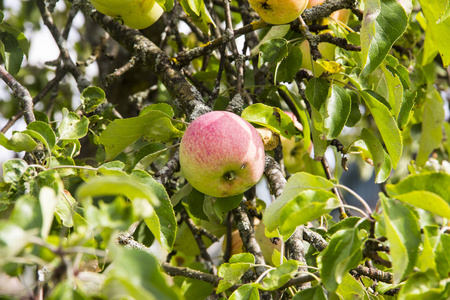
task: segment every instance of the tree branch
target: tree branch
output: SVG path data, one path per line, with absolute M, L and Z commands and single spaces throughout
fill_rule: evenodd
M 33 100 L 28 90 L 23 86 L 0 64 L 0 77 L 11 89 L 16 97 L 19 99 L 21 108 L 22 108 L 26 123 L 28 124 L 36 120 L 33 111 Z
M 121 24 L 112 18 L 99 13 L 93 9 L 91 5 L 83 1 L 81 4 L 82 11 L 95 22 L 102 26 L 108 33 L 134 56 L 139 57 L 157 76 L 167 89 L 170 94 L 183 111 L 187 114 L 189 120 L 192 121 L 201 115 L 211 110 L 204 102 L 200 93 L 195 87 L 188 82 L 179 69 L 175 67 L 174 61 L 165 54 L 160 48 L 147 38 L 139 31 Z

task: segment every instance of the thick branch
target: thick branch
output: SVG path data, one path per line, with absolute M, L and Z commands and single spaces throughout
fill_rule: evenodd
M 280 195 L 284 188 L 286 184 L 286 180 L 281 169 L 279 165 L 271 156 L 267 154 L 265 158 L 265 168 L 264 173 L 266 176 L 268 180 L 271 193 L 277 197 Z
M 24 87 L 9 73 L 6 70 L 1 64 L 0 66 L 0 78 L 10 87 L 14 94 L 19 100 L 22 109 L 24 114 L 26 123 L 28 124 L 36 120 L 33 111 L 33 100 L 28 90 Z
M 190 121 L 205 113 L 210 111 L 210 107 L 206 106 L 199 91 L 186 80 L 181 71 L 176 68 L 173 62 L 160 48 L 138 31 L 121 24 L 112 18 L 97 12 L 88 4 L 84 3 L 82 7 L 83 12 L 95 22 L 101 25 L 109 34 L 132 54 L 149 66 L 155 73 L 181 108 L 187 114 Z
M 244 202 L 242 202 L 240 206 L 232 210 L 233 216 L 241 237 L 243 244 L 246 248 L 245 250 L 250 253 L 254 255 L 256 264 L 265 264 L 264 256 L 263 255 L 260 246 L 257 241 L 254 234 L 254 229 L 247 214 L 244 209 Z M 263 267 L 256 267 L 255 270 L 258 276 L 262 274 L 266 269 Z
M 342 9 L 350 9 L 354 8 L 356 4 L 356 0 L 325 0 L 321 5 L 317 5 L 309 9 L 307 9 L 302 13 L 302 17 L 305 22 L 311 22 L 328 17 L 333 12 Z

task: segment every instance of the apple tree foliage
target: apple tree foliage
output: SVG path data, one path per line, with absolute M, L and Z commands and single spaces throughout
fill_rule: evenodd
M 245 0 L 222 1 L 156 0 L 166 11 L 157 23 L 139 32 L 95 11 L 87 0 L 28 0 L 13 9 L 0 0 L 0 76 L 2 83 L 0 147 L 17 154 L 14 159 L 3 160 L 0 188 L 0 294 L 9 299 L 410 299 L 450 299 L 450 187 L 448 103 L 450 51 L 450 4 L 443 0 L 331 0 L 307 10 L 291 24 L 275 26 L 261 22 Z M 253 188 L 241 196 L 214 199 L 195 190 L 185 181 L 179 169 L 177 149 L 186 127 L 195 117 L 212 110 L 230 110 L 257 126 L 269 128 L 280 139 L 296 145 L 283 159 L 283 143 L 266 152 L 265 176 L 272 198 L 264 203 Z M 360 196 L 340 182 L 344 172 L 352 167 L 373 175 L 371 181 L 379 186 L 379 194 Z M 54 60 L 33 65 L 28 61 L 38 32 L 50 33 L 60 54 Z M 340 9 L 351 10 L 348 23 L 328 19 L 331 13 Z M 225 238 L 238 229 L 243 245 L 233 250 L 234 241 Z M 285 111 L 293 112 L 304 129 L 299 131 Z M 255 227 L 264 225 L 267 238 L 255 237 Z M 357 207 L 345 203 L 351 194 L 362 204 Z M 24 129 L 13 131 L 10 126 L 24 119 Z M 294 161 L 295 170 L 286 166 L 289 159 Z M 336 166 L 330 170 L 329 159 L 336 160 Z M 328 148 L 335 155 L 324 155 Z M 79 37 L 74 43 L 71 34 Z

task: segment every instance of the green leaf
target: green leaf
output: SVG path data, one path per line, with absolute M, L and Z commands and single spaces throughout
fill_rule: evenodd
M 194 0 L 181 0 L 180 3 L 186 13 L 191 19 L 196 26 L 201 29 L 204 34 L 209 35 L 209 25 L 213 25 L 215 28 L 215 24 L 210 15 L 209 12 L 204 3 L 204 1 Z
M 150 123 L 146 129 L 144 130 L 143 135 L 147 140 L 154 141 L 167 142 L 179 137 L 183 136 L 183 131 L 178 130 L 172 123 L 170 119 L 166 117 L 162 118 L 159 118 Z
M 258 285 L 259 289 L 268 291 L 277 289 L 281 287 L 285 284 L 298 273 L 298 261 L 294 260 L 289 260 L 281 265 L 275 268 L 276 269 L 271 269 L 263 279 L 261 283 Z
M 293 122 L 291 118 L 287 115 L 280 109 L 276 107 L 269 106 L 259 103 L 248 106 L 248 107 L 243 110 L 241 117 L 249 122 L 257 124 L 268 128 L 275 132 L 276 132 L 287 138 L 291 138 L 295 133 L 295 127 Z
M 60 195 L 55 211 L 57 217 L 60 223 L 66 227 L 70 228 L 74 226 L 76 218 L 83 219 L 75 210 L 78 204 L 76 200 L 73 197 L 68 191 L 64 190 Z
M 450 273 L 450 258 L 448 254 L 448 249 L 450 249 L 450 235 L 446 234 L 440 234 L 440 239 L 438 244 L 436 245 L 434 253 L 435 255 L 436 266 L 438 266 L 437 270 L 442 279 L 448 278 L 448 274 Z
M 89 125 L 89 121 L 84 115 L 82 119 L 74 112 L 69 112 L 66 108 L 62 108 L 63 118 L 59 127 L 58 128 L 59 137 L 61 140 L 74 139 L 79 139 L 83 137 L 87 134 Z
M 259 294 L 257 287 L 252 284 L 246 284 L 241 286 L 237 289 L 237 290 L 233 292 L 229 299 L 230 300 L 258 300 L 260 299 Z
M 386 97 L 392 109 L 391 112 L 395 119 L 399 114 L 403 100 L 403 94 L 404 90 L 402 82 L 396 72 L 394 74 L 388 70 L 386 66 L 383 66 L 382 69 L 384 76 L 386 80 L 388 95 L 387 93 Z
M 260 53 L 258 63 L 258 67 L 260 67 L 267 63 L 267 64 L 272 65 L 281 62 L 288 54 L 288 44 L 286 39 L 282 38 L 274 38 L 269 40 L 263 44 L 259 47 Z
M 432 86 L 430 86 L 427 91 L 426 99 L 423 106 L 422 125 L 422 130 L 420 138 L 419 147 L 416 159 L 416 164 L 419 166 L 424 166 L 433 150 L 440 147 L 443 137 L 442 128 L 444 121 L 445 115 L 442 98 L 437 90 Z
M 110 160 L 114 158 L 127 147 L 146 134 L 151 123 L 157 120 L 157 119 L 167 117 L 167 113 L 157 110 L 149 110 L 148 112 L 139 116 L 125 119 L 117 119 L 108 125 L 101 135 L 100 134 L 99 142 L 105 146 L 106 154 L 106 159 Z
M 324 155 L 326 150 L 328 146 L 328 142 L 325 137 L 326 133 L 324 131 L 324 121 L 321 113 L 313 106 L 311 106 L 311 132 L 314 148 L 314 158 L 316 161 L 320 161 Z
M 35 121 L 33 122 L 28 124 L 27 126 L 27 130 L 23 131 L 23 133 L 25 133 L 38 140 L 41 141 L 48 150 L 51 151 L 53 150 L 56 144 L 56 137 L 54 132 L 48 124 L 41 121 Z
M 177 295 L 173 288 L 169 286 L 163 274 L 160 269 L 159 263 L 155 257 L 145 251 L 137 250 L 116 246 L 110 253 L 114 263 L 108 272 L 107 277 L 101 291 L 104 296 L 108 299 L 140 299 L 173 299 L 175 300 L 180 299 L 180 295 Z
M 215 198 L 214 201 L 213 208 L 214 206 L 214 211 L 221 221 L 222 221 L 228 212 L 237 207 L 238 207 L 241 202 L 243 198 L 243 194 L 239 194 L 239 195 L 228 197 Z
M 302 53 L 300 48 L 298 45 L 288 44 L 288 53 L 286 57 L 276 66 L 276 77 L 277 81 L 282 82 L 288 82 L 288 83 L 292 82 L 295 76 L 301 67 L 302 61 Z
M 150 143 L 145 146 L 139 150 L 139 151 L 135 156 L 134 163 L 135 167 L 133 168 L 137 169 L 141 169 L 143 170 L 145 169 L 155 160 L 162 154 L 167 150 L 167 148 L 164 144 L 158 143 Z
M 232 256 L 229 261 L 231 263 L 247 263 L 254 264 L 255 262 L 255 257 L 250 253 L 240 253 Z
M 237 263 L 225 263 L 220 266 L 218 272 L 218 276 L 224 278 L 220 280 L 216 293 L 220 293 L 225 291 L 238 282 L 245 273 L 252 267 L 254 263 L 242 262 Z
M 280 232 L 282 235 L 286 235 L 294 230 L 298 226 L 314 220 L 336 208 L 341 204 L 337 198 L 332 192 L 321 190 L 307 190 L 300 193 L 294 198 L 285 204 L 281 211 L 279 218 Z
M 369 232 L 370 228 L 370 224 L 368 220 L 363 220 L 365 221 L 361 222 L 361 218 L 357 217 L 348 217 L 340 221 L 328 229 L 327 234 L 329 236 L 333 235 L 335 233 L 340 230 L 346 229 L 350 229 L 354 228 L 357 223 L 359 223 L 358 229 L 363 229 Z
M 40 233 L 42 238 L 45 239 L 48 237 L 54 218 L 56 207 L 59 200 L 53 188 L 45 187 L 45 186 L 40 189 L 39 195 L 39 200 L 40 208 L 42 219 L 42 224 Z
M 209 219 L 205 212 L 203 208 L 204 207 L 205 195 L 197 190 L 193 188 L 192 189 L 191 191 L 188 195 L 184 200 L 184 204 L 188 206 L 188 212 L 193 215 L 193 216 L 202 220 L 209 221 Z
M 359 238 L 357 229 L 344 229 L 337 232 L 332 236 L 327 248 L 318 255 L 318 264 L 323 285 L 330 291 L 335 292 L 339 285 L 343 280 L 349 270 L 356 267 L 360 262 L 362 258 L 362 240 Z
M 153 179 L 149 174 L 144 171 L 138 170 L 132 170 L 131 178 L 143 184 L 149 188 L 151 188 L 159 200 L 160 204 L 161 205 L 154 207 L 156 214 L 144 220 L 147 225 L 161 245 L 169 252 L 172 250 L 176 236 L 177 228 L 177 222 L 170 199 L 164 187 Z
M 37 147 L 37 143 L 28 135 L 20 132 L 14 132 L 11 138 L 11 139 L 6 138 L 3 133 L 0 132 L 0 145 L 4 147 L 9 150 L 11 150 L 17 152 L 25 151 L 28 152 L 32 151 Z
M 156 3 L 160 5 L 164 10 L 166 12 L 171 11 L 174 5 L 174 1 L 172 0 L 156 0 Z
M 125 164 L 123 162 L 119 161 L 111 161 L 113 162 L 109 162 L 105 163 L 98 167 L 98 172 L 104 175 L 118 175 L 116 176 L 126 175 L 126 173 L 122 170 L 125 168 Z
M 327 296 L 326 298 L 322 285 L 318 285 L 301 291 L 296 294 L 293 298 L 293 300 L 304 300 L 308 299 L 309 300 L 327 300 Z
M 348 273 L 343 276 L 343 279 L 338 288 L 335 293 L 342 297 L 342 299 L 366 299 L 368 300 L 373 299 L 377 299 L 375 298 L 370 298 L 371 294 L 368 293 L 362 283 L 358 280 L 357 280 L 352 276 Z M 365 278 L 366 277 L 361 277 L 361 279 Z
M 21 178 L 25 172 L 28 168 L 28 165 L 24 160 L 20 159 L 12 159 L 3 163 L 2 167 L 3 171 L 3 178 L 4 182 L 9 183 L 16 184 Z
M 281 195 L 267 207 L 263 217 L 263 221 L 268 231 L 273 231 L 280 225 L 279 222 L 282 208 L 291 200 L 295 198 L 298 194 L 306 190 L 312 189 L 313 190 L 330 190 L 335 186 L 332 182 L 322 177 L 313 175 L 308 173 L 300 172 L 293 175 L 289 178 L 283 191 Z
M 162 103 L 155 103 L 157 104 L 152 104 L 147 106 L 140 111 L 139 116 L 142 116 L 150 112 L 151 111 L 158 111 L 164 113 L 166 117 L 171 118 L 175 117 L 174 116 L 174 112 L 172 106 L 168 105 L 170 104 Z
M 85 296 L 80 289 L 74 289 L 72 284 L 70 282 L 66 281 L 60 281 L 54 288 L 46 299 L 50 300 L 69 299 L 84 300 L 88 300 L 91 298 L 86 296 Z
M 28 230 L 35 229 L 37 234 L 40 232 L 43 220 L 39 201 L 34 196 L 30 195 L 24 195 L 17 199 L 15 204 L 9 220 L 23 229 Z
M 421 242 L 421 236 L 419 224 L 417 217 L 412 210 L 400 202 L 387 198 L 380 193 L 380 198 L 383 209 L 383 215 L 385 223 L 386 235 L 389 242 L 390 252 L 392 259 L 392 264 L 394 279 L 394 285 L 398 284 L 406 276 L 408 276 L 413 269 L 418 255 L 418 249 Z
M 351 108 L 351 98 L 345 89 L 335 84 L 331 85 L 330 97 L 326 98 L 325 107 L 326 110 L 324 118 L 324 126 L 328 132 L 326 139 L 332 139 L 337 138 L 340 134 L 346 123 L 350 114 Z
M 449 190 L 450 184 L 450 175 L 442 172 L 430 173 L 412 174 L 406 177 L 406 178 L 395 184 L 386 184 L 386 191 L 390 197 L 394 197 L 414 191 L 425 191 L 433 193 L 443 198 L 446 202 L 450 204 L 450 194 Z
M 364 17 L 361 30 L 361 45 L 362 51 L 363 69 L 361 73 L 363 77 L 367 76 L 371 73 L 382 63 L 392 46 L 405 31 L 408 25 L 408 17 L 403 7 L 395 0 L 369 0 L 365 2 L 365 8 Z
M 373 165 L 375 169 L 375 183 L 381 183 L 387 180 L 390 174 L 391 170 L 391 161 L 379 140 L 367 129 L 363 128 L 361 133 L 361 137 L 365 147 L 366 147 L 370 158 L 372 159 Z M 363 147 L 357 147 L 361 149 Z M 357 143 L 354 144 L 357 146 Z
M 320 111 L 322 106 L 325 102 L 328 96 L 330 85 L 326 80 L 318 78 L 312 78 L 308 83 L 305 92 L 306 97 L 311 104 L 312 105 L 319 111 Z
M 425 49 L 423 65 L 430 63 L 434 58 L 433 52 L 435 54 L 434 50 L 437 50 L 440 54 L 445 68 L 450 64 L 450 40 L 441 37 L 449 35 L 450 33 L 450 19 L 445 17 L 441 18 L 446 15 L 442 14 L 444 7 L 448 9 L 448 1 L 444 0 L 432 0 L 428 1 L 420 0 L 420 6 L 427 21 L 425 37 Z M 428 49 L 430 47 L 433 49 Z
M 403 145 L 401 133 L 397 126 L 396 121 L 385 106 L 368 93 L 362 90 L 360 93 L 361 94 L 377 125 L 388 152 L 391 158 L 392 166 L 395 170 L 402 154 Z
M 90 113 L 94 111 L 99 105 L 103 104 L 106 100 L 106 96 L 104 91 L 100 88 L 90 86 L 92 87 L 89 87 L 85 88 L 81 94 L 81 101 L 83 108 L 86 113 Z
M 412 275 L 406 282 L 402 287 L 398 296 L 398 300 L 413 299 L 421 300 L 436 299 L 445 299 L 440 296 L 446 287 L 441 285 L 434 271 L 429 270 L 425 272 L 417 272 Z
M 3 266 L 7 263 L 11 262 L 15 255 L 19 254 L 28 243 L 31 235 L 18 225 L 13 223 L 8 220 L 0 220 L 0 245 L 2 245 L 0 248 L 0 265 Z
M 16 75 L 20 69 L 23 60 L 23 56 L 28 54 L 29 47 L 29 43 L 25 36 L 21 31 L 14 27 L 6 23 L 0 23 L 0 41 L 2 45 L 2 49 L 1 53 L 5 66 L 6 70 L 12 75 Z
M 412 92 L 409 90 L 405 90 L 403 94 L 403 99 L 397 121 L 398 129 L 403 130 L 408 123 L 412 114 L 412 110 L 414 106 L 417 95 L 417 92 Z
M 123 195 L 132 200 L 135 199 L 145 199 L 152 205 L 156 206 L 160 203 L 152 188 L 151 188 L 129 176 L 103 176 L 95 177 L 84 183 L 77 189 L 76 197 L 80 202 L 84 202 L 87 199 L 100 196 Z
M 441 197 L 431 192 L 425 191 L 414 191 L 396 196 L 394 198 L 403 202 L 431 212 L 445 218 L 450 219 L 450 204 Z

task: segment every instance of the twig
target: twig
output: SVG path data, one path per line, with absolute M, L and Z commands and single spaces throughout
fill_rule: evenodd
M 0 64 L 0 77 L 11 89 L 16 97 L 19 99 L 21 108 L 22 108 L 26 123 L 28 124 L 36 120 L 33 111 L 33 100 L 28 90 L 23 86 Z
M 154 174 L 154 179 L 158 182 L 164 186 L 166 185 L 168 181 L 172 176 L 172 175 L 180 169 L 179 158 L 179 148 L 177 148 L 170 159 L 167 162 L 159 171 Z
M 307 228 L 304 228 L 303 233 L 303 239 L 313 246 L 316 250 L 320 252 L 324 250 L 328 245 L 328 242 L 319 234 Z
M 223 257 L 224 262 L 228 262 L 231 256 L 232 244 L 232 222 L 233 216 L 231 212 L 228 212 L 226 222 L 227 229 L 226 234 L 225 245 L 225 249 Z
M 67 50 L 64 38 L 54 23 L 52 16 L 46 7 L 44 0 L 35 0 L 38 7 L 42 17 L 44 23 L 48 28 L 54 39 L 60 51 L 60 54 L 64 63 L 64 67 L 72 74 L 76 81 L 80 92 L 90 85 L 90 82 L 85 78 L 81 72 L 76 66 L 70 57 L 68 50 Z
M 217 270 L 208 252 L 207 253 L 207 248 L 197 227 L 193 221 L 190 218 L 188 214 L 184 209 L 180 213 L 182 218 L 189 228 L 193 235 L 195 240 L 196 241 L 199 248 L 201 257 L 203 258 L 206 266 L 209 271 L 213 274 L 217 274 Z M 217 237 L 216 240 L 218 240 Z
M 322 165 L 326 176 L 328 180 L 332 180 L 334 177 L 331 172 L 328 162 L 325 156 L 323 156 L 321 160 Z M 338 198 L 343 205 L 347 205 L 347 204 L 340 191 L 337 187 L 333 187 L 332 191 Z M 340 219 L 343 219 L 350 215 L 348 211 L 347 210 L 346 211 L 344 206 L 340 206 L 342 207 L 339 207 L 340 213 Z
M 373 268 L 366 267 L 361 265 L 359 265 L 359 266 L 352 270 L 357 273 L 357 274 L 368 277 L 375 280 L 387 283 L 393 283 L 393 274 L 388 272 L 384 272 L 380 270 Z

